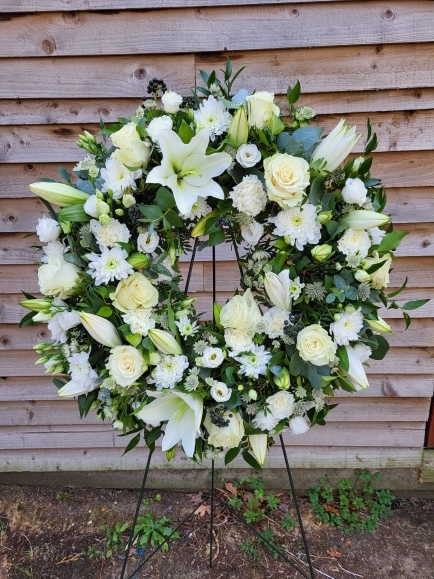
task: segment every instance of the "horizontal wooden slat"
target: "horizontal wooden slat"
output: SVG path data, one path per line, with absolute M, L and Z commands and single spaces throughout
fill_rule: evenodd
M 143 472 L 148 451 L 140 447 L 122 456 L 119 448 L 105 449 L 51 449 L 11 451 L 0 451 L 0 460 L 2 464 L 2 472 L 18 472 L 91 471 L 138 470 Z M 289 446 L 288 451 L 291 468 L 377 468 L 420 467 L 422 463 L 422 448 L 364 448 L 344 447 L 339 448 L 320 446 L 314 448 Z M 171 469 L 201 469 L 210 467 L 210 461 L 198 466 L 190 460 L 182 452 L 178 452 L 169 464 Z M 274 447 L 267 455 L 264 468 L 284 468 L 285 464 L 280 447 Z M 165 454 L 158 450 L 153 454 L 152 469 L 168 469 L 168 464 Z M 246 463 L 239 457 L 230 465 L 234 468 L 246 468 Z M 220 460 L 215 462 L 216 468 L 224 468 L 224 462 Z
M 106 13 L 100 12 L 51 13 L 13 16 L 2 22 L 2 33 L 0 37 L 0 56 L 59 56 L 105 54 L 153 54 L 185 52 L 187 46 L 190 52 L 246 50 L 270 50 L 293 47 L 333 46 L 426 42 L 433 41 L 432 29 L 434 20 L 431 3 L 427 0 L 420 0 L 416 3 L 404 0 L 391 6 L 382 0 L 373 0 L 369 3 L 345 2 L 304 4 L 295 9 L 291 4 L 280 4 L 271 10 L 268 6 L 257 5 L 253 11 L 250 6 L 224 7 L 206 7 L 198 9 L 168 10 Z

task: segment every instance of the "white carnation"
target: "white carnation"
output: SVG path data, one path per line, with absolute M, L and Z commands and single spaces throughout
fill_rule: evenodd
M 289 312 L 283 310 L 277 307 L 273 307 L 265 313 L 263 317 L 263 321 L 265 325 L 265 333 L 272 339 L 282 337 L 284 333 L 285 321 L 289 321 Z
M 232 117 L 230 113 L 226 109 L 224 104 L 211 95 L 208 99 L 204 99 L 199 107 L 199 110 L 194 111 L 194 116 L 197 127 L 197 132 L 205 128 L 210 132 L 210 139 L 213 141 L 217 135 L 221 135 L 228 130 Z
M 148 379 L 148 383 L 156 385 L 157 390 L 160 390 L 164 388 L 173 388 L 176 384 L 182 380 L 184 370 L 188 368 L 189 365 L 187 356 L 182 355 L 164 355 L 151 374 L 152 377 Z
M 245 213 L 253 218 L 260 213 L 265 207 L 267 200 L 266 192 L 263 187 L 262 183 L 256 175 L 246 175 L 243 179 L 229 194 L 229 196 L 233 201 L 233 205 L 239 211 Z
M 119 242 L 127 243 L 130 239 L 131 235 L 126 225 L 111 217 L 107 224 L 103 225 L 97 220 L 90 220 L 90 228 L 98 244 L 103 247 L 113 247 Z
M 152 311 L 144 309 L 139 308 L 127 311 L 122 317 L 123 321 L 130 326 L 132 334 L 138 333 L 146 337 L 149 330 L 155 328 L 155 320 L 151 316 Z
M 255 144 L 243 144 L 237 149 L 236 159 L 240 165 L 244 168 L 250 168 L 257 164 L 261 159 L 261 154 L 259 150 Z
M 342 196 L 345 202 L 349 204 L 356 204 L 362 206 L 366 202 L 367 196 L 367 190 L 363 182 L 358 178 L 348 178 L 342 191 Z
M 59 237 L 61 230 L 59 223 L 53 219 L 46 216 L 39 219 L 36 228 L 36 232 L 41 242 L 45 243 L 47 242 L 56 240 Z
M 339 240 L 337 245 L 340 252 L 346 255 L 352 255 L 357 254 L 360 258 L 367 257 L 371 243 L 368 233 L 364 230 L 355 230 L 348 228 Z
M 59 241 L 50 241 L 47 245 L 43 247 L 44 255 L 41 259 L 42 263 L 47 263 L 56 261 L 63 260 L 63 255 L 67 252 L 69 248 L 65 246 Z
M 136 179 L 140 178 L 142 174 L 142 170 L 138 169 L 134 171 L 129 170 L 122 162 L 112 157 L 107 160 L 106 163 L 105 168 L 101 169 L 101 176 L 104 181 L 102 192 L 112 191 L 114 199 L 120 199 L 125 191 L 127 189 L 136 190 Z
M 230 356 L 235 356 L 242 352 L 250 351 L 253 346 L 252 335 L 249 333 L 238 329 L 226 328 L 224 333 L 226 345 L 231 349 Z
M 67 360 L 69 364 L 69 372 L 71 376 L 71 381 L 78 386 L 80 390 L 92 391 L 95 387 L 94 383 L 98 376 L 95 370 L 91 366 L 89 362 L 89 355 L 87 352 L 73 353 Z
M 381 241 L 386 234 L 386 232 L 377 227 L 374 227 L 367 230 L 367 232 L 371 239 L 373 245 L 378 245 L 382 242 Z
M 276 217 L 269 219 L 270 222 L 275 224 L 274 234 L 280 236 L 289 236 L 291 245 L 296 246 L 301 252 L 307 243 L 316 244 L 320 241 L 321 235 L 321 226 L 316 220 L 316 207 L 311 204 L 307 203 L 301 207 L 291 207 L 278 213 Z
M 50 330 L 53 341 L 54 339 L 54 344 L 67 343 L 67 336 L 66 331 L 80 324 L 81 322 L 80 318 L 77 312 L 75 311 L 63 311 L 56 313 L 53 317 L 48 323 L 48 329 Z
M 274 416 L 270 411 L 265 415 L 264 411 L 260 410 L 255 416 L 252 421 L 252 424 L 254 427 L 264 431 L 270 431 L 274 429 L 279 421 L 279 419 Z
M 294 411 L 294 405 L 295 401 L 294 396 L 290 393 L 286 391 L 280 390 L 273 395 L 268 397 L 266 400 L 270 411 L 275 418 L 279 420 L 286 418 L 289 418 Z
M 257 222 L 253 220 L 252 222 L 247 225 L 241 225 L 241 234 L 243 239 L 247 242 L 249 246 L 253 247 L 256 246 L 264 234 L 264 228 L 262 224 Z
M 139 252 L 146 253 L 152 253 L 157 247 L 160 241 L 159 236 L 154 230 L 149 236 L 148 232 L 144 233 L 140 233 L 137 238 L 137 248 Z
M 344 313 L 340 314 L 340 319 L 330 324 L 330 331 L 333 335 L 335 344 L 344 346 L 348 345 L 352 342 L 358 340 L 358 334 L 363 326 L 363 315 L 360 309 L 352 313 Z
M 153 141 L 158 144 L 159 134 L 164 130 L 171 130 L 173 127 L 173 123 L 172 118 L 166 115 L 162 115 L 151 120 L 146 130 L 148 134 Z

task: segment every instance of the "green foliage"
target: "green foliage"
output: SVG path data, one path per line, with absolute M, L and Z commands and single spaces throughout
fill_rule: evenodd
M 252 558 L 254 562 L 258 562 L 260 559 L 260 554 L 259 552 L 253 543 L 247 539 L 244 539 L 240 546 L 240 550 L 248 555 Z
M 179 539 L 179 534 L 172 529 L 169 525 L 172 521 L 169 517 L 165 517 L 158 519 L 154 519 L 152 513 L 146 513 L 144 516 L 138 517 L 136 526 L 134 530 L 133 545 L 143 547 L 147 545 L 154 547 L 161 544 L 161 552 L 167 552 L 168 548 L 168 539 Z
M 345 533 L 360 531 L 372 532 L 377 529 L 381 519 L 385 519 L 391 515 L 393 502 L 395 498 L 389 489 L 374 491 L 374 483 L 379 483 L 381 479 L 381 473 L 372 473 L 367 470 L 356 469 L 356 483 L 346 478 L 341 479 L 336 486 L 330 486 L 327 476 L 319 478 L 320 485 L 309 489 L 309 499 L 317 520 L 337 528 Z

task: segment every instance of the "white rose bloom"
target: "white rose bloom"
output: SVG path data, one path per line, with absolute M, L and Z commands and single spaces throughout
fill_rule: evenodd
M 244 144 L 239 147 L 237 151 L 236 158 L 237 162 L 244 168 L 250 168 L 257 164 L 261 159 L 261 154 L 259 150 L 255 144 Z
M 103 225 L 97 220 L 90 220 L 90 228 L 100 247 L 113 247 L 119 242 L 127 243 L 130 239 L 131 235 L 126 225 L 113 218 L 110 218 L 107 224 Z
M 130 122 L 122 127 L 119 131 L 111 134 L 111 139 L 114 146 L 118 148 L 113 154 L 113 157 L 128 167 L 137 168 L 141 167 L 147 164 L 149 160 L 151 151 L 151 146 L 149 142 L 143 142 L 136 129 L 137 125 L 133 122 Z
M 363 326 L 363 315 L 360 309 L 352 313 L 345 313 L 340 314 L 340 319 L 330 324 L 330 331 L 333 335 L 335 344 L 347 346 L 352 342 L 358 340 L 359 336 L 358 335 Z
M 262 185 L 262 183 L 256 175 L 249 175 L 244 177 L 242 181 L 229 193 L 229 197 L 233 200 L 233 204 L 238 211 L 242 212 L 252 217 L 254 217 L 264 209 L 267 201 L 266 193 Z
M 130 385 L 134 382 L 147 370 L 147 366 L 140 351 L 133 347 L 123 345 L 121 346 L 117 346 L 112 349 L 106 367 L 111 375 L 118 385 L 125 387 Z
M 209 434 L 208 439 L 208 443 L 212 446 L 217 448 L 221 447 L 225 449 L 237 447 L 240 443 L 244 435 L 244 424 L 242 419 L 238 413 L 229 410 L 223 413 L 222 418 L 225 420 L 229 421 L 229 425 L 224 427 L 220 427 L 212 423 L 210 417 L 208 409 L 204 422 L 204 426 Z
M 382 230 L 377 227 L 374 227 L 367 230 L 367 232 L 371 239 L 373 245 L 378 245 L 382 242 L 381 241 L 386 234 L 386 232 Z
M 243 295 L 234 296 L 220 311 L 220 322 L 224 328 L 232 328 L 246 332 L 253 329 L 262 318 L 259 308 L 254 299 L 250 289 L 247 289 Z
M 184 355 L 163 355 L 160 362 L 156 366 L 151 375 L 152 377 L 148 379 L 148 383 L 156 385 L 157 390 L 168 388 L 172 389 L 176 384 L 182 380 L 184 371 L 189 367 L 188 358 Z
M 151 311 L 144 309 L 138 308 L 133 310 L 127 311 L 122 317 L 123 321 L 130 326 L 132 334 L 138 333 L 145 337 L 147 336 L 149 330 L 155 328 L 155 320 L 151 318 Z
M 302 416 L 295 416 L 289 420 L 289 425 L 292 432 L 292 434 L 296 435 L 303 434 L 309 430 L 309 426 L 306 421 Z
M 229 400 L 232 394 L 232 390 L 228 388 L 226 384 L 222 382 L 217 381 L 213 381 L 212 387 L 211 388 L 210 393 L 213 399 L 217 402 L 224 402 Z
M 158 144 L 159 135 L 161 131 L 173 128 L 173 123 L 172 118 L 166 115 L 162 115 L 151 120 L 146 130 L 152 141 Z
M 54 296 L 64 300 L 73 294 L 73 289 L 78 279 L 78 273 L 81 271 L 80 268 L 64 260 L 63 257 L 53 259 L 49 259 L 47 263 L 43 264 L 38 271 L 38 281 L 41 293 L 47 296 Z
M 101 176 L 104 181 L 104 185 L 102 187 L 102 192 L 113 191 L 113 199 L 121 199 L 126 189 L 136 190 L 136 180 L 142 176 L 142 170 L 139 169 L 132 171 L 125 166 L 122 162 L 115 158 L 111 157 L 106 162 L 105 168 L 101 168 Z
M 283 208 L 299 206 L 305 195 L 305 191 L 310 183 L 309 165 L 306 160 L 284 153 L 277 153 L 272 156 L 264 160 L 264 166 L 265 182 L 268 198 L 277 203 Z
M 242 237 L 248 245 L 252 247 L 256 246 L 264 234 L 264 228 L 262 224 L 257 222 L 253 220 L 250 224 L 241 226 L 241 233 Z
M 110 209 L 109 205 L 95 195 L 90 195 L 84 204 L 83 208 L 86 213 L 92 217 L 97 218 L 101 215 L 105 214 L 106 215 L 110 213 Z
M 260 410 L 255 416 L 252 421 L 252 424 L 254 427 L 264 431 L 272 431 L 276 426 L 279 421 L 279 419 L 273 415 L 269 410 L 265 416 L 264 410 Z
M 198 110 L 194 112 L 194 116 L 197 127 L 197 132 L 205 128 L 208 129 L 210 136 L 210 140 L 213 141 L 215 137 L 226 132 L 232 119 L 232 115 L 227 111 L 223 103 L 211 95 L 208 99 L 204 99 L 200 105 Z
M 67 343 L 67 336 L 66 331 L 80 324 L 81 322 L 80 318 L 77 312 L 75 311 L 64 311 L 56 313 L 48 323 L 48 329 L 50 330 L 53 341 L 54 339 L 54 344 Z
M 367 196 L 367 190 L 363 182 L 358 178 L 348 178 L 342 191 L 342 196 L 345 202 L 349 204 L 356 204 L 362 206 L 366 202 Z
M 289 418 L 293 414 L 295 401 L 294 397 L 291 393 L 281 390 L 266 399 L 269 409 L 272 414 L 276 419 L 281 420 L 285 418 Z
M 359 230 L 347 229 L 337 243 L 339 251 L 345 255 L 350 255 L 357 254 L 359 257 L 363 258 L 367 256 L 371 245 L 371 241 L 367 232 L 363 230 Z
M 152 253 L 156 249 L 158 245 L 160 240 L 157 232 L 153 231 L 150 236 L 148 232 L 139 234 L 137 238 L 137 248 L 139 252 L 146 253 Z
M 141 272 L 135 272 L 119 282 L 114 293 L 109 296 L 113 301 L 114 307 L 123 312 L 127 312 L 138 308 L 148 310 L 150 310 L 158 303 L 159 295 L 157 290 Z
M 255 127 L 258 129 L 263 129 L 264 125 L 270 120 L 273 114 L 279 117 L 280 111 L 278 106 L 274 104 L 274 94 L 266 91 L 258 91 L 251 95 L 247 96 L 246 98 L 248 117 L 248 121 L 249 127 Z
M 301 251 L 307 243 L 312 244 L 316 244 L 320 241 L 321 235 L 321 224 L 316 221 L 316 207 L 311 204 L 307 203 L 301 207 L 292 207 L 278 213 L 276 217 L 269 219 L 269 222 L 275 224 L 274 234 L 282 237 L 289 236 L 289 243 Z
M 162 97 L 162 102 L 165 113 L 174 114 L 178 112 L 183 99 L 180 95 L 175 92 L 167 91 Z
M 233 328 L 226 328 L 224 333 L 226 345 L 231 349 L 230 354 L 231 356 L 235 356 L 242 352 L 250 351 L 253 346 L 252 335 L 249 334 L 241 330 Z
M 361 342 L 357 342 L 357 343 L 353 345 L 353 349 L 362 364 L 368 360 L 372 353 L 372 349 L 368 346 Z
M 278 307 L 273 307 L 265 313 L 263 317 L 263 321 L 265 325 L 265 333 L 272 339 L 282 337 L 284 333 L 285 321 L 289 321 L 289 312 L 281 309 Z
M 202 363 L 203 367 L 210 368 L 216 368 L 221 365 L 224 360 L 224 356 L 223 352 L 220 348 L 214 347 L 207 347 L 204 351 L 202 355 Z
M 302 359 L 317 366 L 322 366 L 328 364 L 335 359 L 336 348 L 331 338 L 325 329 L 318 324 L 312 324 L 300 331 L 297 337 L 297 348 Z
M 61 230 L 59 223 L 53 219 L 46 216 L 41 217 L 43 218 L 39 218 L 38 223 L 36 227 L 36 232 L 41 242 L 45 243 L 47 242 L 56 240 L 59 237 Z
M 187 213 L 182 215 L 182 219 L 189 219 L 194 220 L 202 217 L 206 215 L 211 212 L 211 207 L 207 203 L 205 198 L 199 196 L 197 200 L 193 204 L 191 210 Z

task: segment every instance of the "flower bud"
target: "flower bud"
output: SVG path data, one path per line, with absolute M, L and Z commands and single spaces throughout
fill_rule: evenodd
M 124 210 L 119 208 L 115 210 L 115 214 L 118 216 L 123 216 L 125 214 Z
M 183 352 L 181 347 L 173 336 L 168 332 L 164 330 L 156 329 L 151 329 L 148 333 L 149 338 L 154 345 L 160 352 L 164 354 L 175 355 L 181 355 Z
M 264 286 L 267 294 L 271 302 L 278 307 L 286 311 L 291 311 L 291 304 L 292 302 L 289 290 L 289 286 L 291 282 L 289 278 L 289 270 L 283 270 L 277 275 L 271 272 L 266 272 L 265 277 Z
M 348 304 L 344 309 L 345 313 L 346 313 L 350 314 L 355 312 L 356 311 L 355 307 L 352 304 Z
M 391 217 L 378 212 L 365 210 L 355 210 L 347 213 L 340 217 L 338 221 L 347 228 L 355 230 L 366 230 L 375 227 L 380 227 L 390 221 Z
M 51 305 L 51 300 L 43 299 L 27 299 L 29 300 L 24 300 L 19 302 L 21 306 L 29 310 L 38 312 L 43 310 L 47 310 Z
M 136 252 L 135 252 L 128 257 L 126 261 L 135 269 L 139 270 L 148 267 L 150 263 L 150 257 L 142 253 Z
M 330 210 L 328 211 L 324 211 L 317 214 L 316 221 L 322 224 L 324 224 L 328 222 L 332 217 L 333 212 Z
M 254 435 L 249 435 L 248 437 L 249 441 L 253 454 L 260 466 L 263 466 L 266 457 L 268 442 L 268 434 L 256 434 Z
M 89 334 L 99 343 L 111 348 L 122 345 L 122 341 L 114 325 L 109 320 L 97 315 L 85 312 L 79 312 L 79 315 L 81 322 Z
M 36 322 L 43 322 L 50 321 L 52 318 L 54 314 L 51 313 L 47 311 L 40 311 L 34 316 L 33 317 L 33 321 Z
M 104 194 L 98 189 L 96 189 L 95 192 L 96 197 L 101 200 L 104 200 Z
M 370 280 L 370 276 L 367 272 L 362 269 L 358 269 L 354 274 L 355 279 L 361 283 L 366 282 Z
M 169 251 L 168 253 L 171 261 L 171 266 L 175 265 L 177 256 L 176 254 L 176 250 L 174 246 L 170 246 Z
M 244 106 L 240 106 L 234 115 L 230 124 L 228 131 L 228 139 L 229 139 L 238 146 L 240 146 L 247 143 L 249 130 L 247 119 L 247 115 Z
M 136 204 L 136 200 L 134 196 L 130 194 L 124 194 L 122 198 L 122 202 L 124 207 L 128 209 Z
M 186 309 L 183 309 L 178 311 L 175 313 L 175 317 L 178 321 L 179 320 L 184 316 L 188 316 L 190 313 L 190 311 Z
M 150 352 L 149 355 L 149 364 L 154 366 L 158 364 L 161 360 L 161 355 L 156 352 Z
M 197 298 L 190 298 L 185 300 L 184 300 L 180 303 L 181 307 L 185 308 L 187 307 L 196 301 L 197 301 Z
M 98 220 L 100 224 L 104 226 L 109 224 L 111 219 L 109 215 L 105 214 L 103 214 L 99 216 Z
M 242 392 L 244 390 L 244 386 L 241 384 L 239 384 L 237 388 L 238 391 Z
M 276 386 L 280 389 L 284 390 L 288 390 L 290 385 L 290 376 L 289 372 L 287 368 L 282 368 L 281 371 L 281 375 L 279 376 L 274 375 L 273 380 Z
M 334 171 L 352 150 L 361 136 L 355 133 L 355 127 L 351 127 L 345 124 L 345 120 L 341 119 L 339 123 L 327 137 L 323 139 L 313 152 L 311 156 L 311 164 L 322 159 L 325 161 L 325 166 L 320 170 L 325 171 Z
M 213 211 L 204 216 L 197 222 L 195 226 L 191 232 L 191 237 L 197 237 L 205 234 L 205 227 L 207 222 L 210 218 L 217 217 L 219 213 L 219 209 L 214 209 Z
M 392 331 L 390 325 L 386 322 L 380 317 L 379 316 L 378 320 L 368 319 L 365 318 L 365 320 L 373 331 L 375 331 L 383 333 L 391 333 Z
M 66 207 L 78 204 L 83 204 L 88 199 L 89 195 L 69 185 L 53 182 L 37 182 L 29 185 L 30 190 L 36 195 L 52 204 L 57 205 L 60 207 Z
M 337 313 L 335 315 L 334 313 L 333 319 L 334 317 L 334 321 L 339 321 L 341 318 L 342 317 L 341 314 Z
M 253 389 L 250 389 L 248 393 L 249 398 L 252 400 L 257 400 L 258 396 L 257 392 Z
M 322 262 L 326 260 L 332 255 L 333 251 L 332 247 L 328 244 L 322 244 L 324 245 L 319 245 L 314 247 L 311 251 L 311 253 L 313 257 L 316 261 Z

